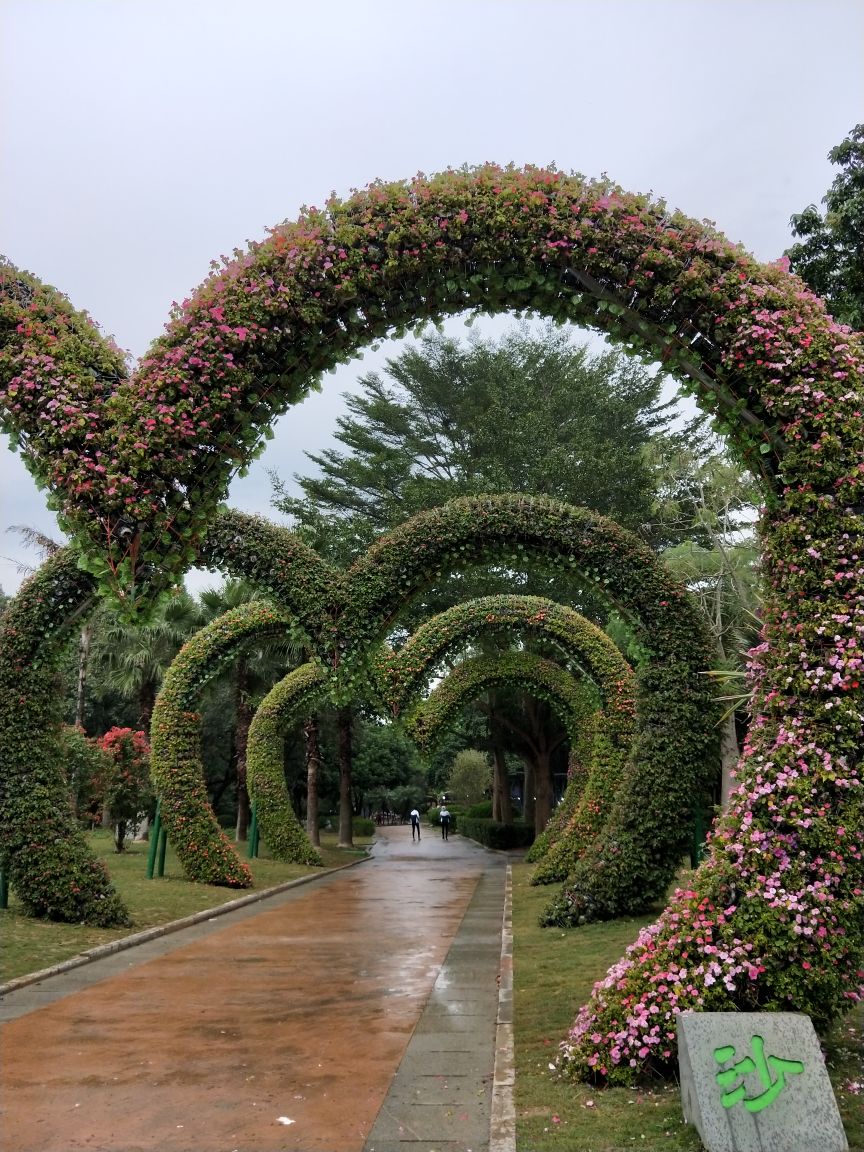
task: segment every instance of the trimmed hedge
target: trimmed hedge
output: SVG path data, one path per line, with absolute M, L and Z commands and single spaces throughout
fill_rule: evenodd
M 507 824 L 484 818 L 463 816 L 460 823 L 460 834 L 478 842 L 491 849 L 502 850 L 528 848 L 534 842 L 534 828 L 520 821 Z

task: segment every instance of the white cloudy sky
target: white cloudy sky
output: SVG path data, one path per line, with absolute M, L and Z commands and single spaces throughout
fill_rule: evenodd
M 209 261 L 334 192 L 471 162 L 553 163 L 591 176 L 605 172 L 630 191 L 653 190 L 693 217 L 709 219 L 765 261 L 778 257 L 790 241 L 788 217 L 822 196 L 834 174 L 825 155 L 864 115 L 864 0 L 316 0 L 0 0 L 0 252 L 68 294 L 137 357 L 158 334 L 173 300 L 185 297 L 207 274 Z M 324 391 L 283 417 L 265 459 L 230 491 L 233 505 L 267 514 L 270 488 L 263 468 L 276 467 L 286 479 L 306 465 L 302 452 L 329 444 L 342 393 L 370 363 L 369 357 L 326 380 Z M 21 580 L 10 558 L 28 555 L 8 525 L 27 524 L 56 535 L 54 517 L 3 438 L 0 455 L 0 587 L 11 593 Z

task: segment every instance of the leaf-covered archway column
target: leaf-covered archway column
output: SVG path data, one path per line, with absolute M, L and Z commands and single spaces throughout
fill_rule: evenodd
M 62 549 L 25 582 L 0 622 L 0 852 L 15 892 L 31 914 L 72 922 L 102 925 L 126 923 L 127 913 L 71 814 L 59 740 L 62 701 L 56 691 L 56 675 L 74 632 L 71 625 L 84 622 L 99 596 L 96 580 L 79 566 L 79 557 L 72 547 Z M 246 580 L 284 605 L 278 631 L 297 634 L 312 647 L 330 644 L 330 614 L 339 576 L 298 537 L 261 519 L 223 510 L 216 518 L 201 553 L 205 564 Z M 175 740 L 188 739 L 187 752 L 198 769 L 190 774 L 196 786 L 183 801 L 185 823 L 171 828 L 172 838 L 195 878 L 235 886 L 249 883 L 249 875 L 216 824 L 200 785 L 201 771 L 197 758 L 197 723 L 184 710 Z M 151 767 L 157 780 L 163 779 L 159 738 Z M 168 773 L 165 777 L 169 790 L 180 786 Z
M 229 611 L 199 630 L 184 646 L 167 671 L 155 705 L 151 728 L 151 775 L 155 791 L 160 798 L 163 821 L 185 871 L 193 880 L 232 887 L 249 887 L 252 876 L 217 823 L 207 798 L 200 752 L 200 716 L 194 709 L 194 702 L 204 686 L 247 644 L 296 632 L 296 622 L 289 614 L 264 601 L 252 602 Z M 311 845 L 288 805 L 280 806 L 280 826 L 277 833 L 268 810 L 258 814 L 268 842 L 276 857 L 306 864 L 321 864 L 321 857 Z M 254 796 L 250 768 L 249 793 Z
M 765 648 L 756 658 L 756 718 L 738 776 L 742 788 L 698 881 L 700 893 L 723 912 L 725 937 L 764 930 L 771 945 L 745 993 L 713 978 L 711 1002 L 815 1006 L 820 1020 L 838 1011 L 859 986 L 864 948 L 860 830 L 862 687 L 858 654 L 862 622 L 864 499 L 861 337 L 833 323 L 822 304 L 780 266 L 766 267 L 707 226 L 613 185 L 542 169 L 502 169 L 491 165 L 367 189 L 307 212 L 227 263 L 178 308 L 169 329 L 131 377 L 118 354 L 94 347 L 93 326 L 52 292 L 8 266 L 0 269 L 0 401 L 4 428 L 25 448 L 29 466 L 62 506 L 63 526 L 81 538 L 99 578 L 131 602 L 187 567 L 235 468 L 254 456 L 272 418 L 307 392 L 319 374 L 365 344 L 416 320 L 474 309 L 492 312 L 523 309 L 592 326 L 668 367 L 716 418 L 736 453 L 761 478 L 767 505 L 760 525 L 769 587 L 765 610 Z M 802 968 L 794 920 L 757 881 L 765 843 L 778 853 L 780 882 L 828 934 L 832 960 Z M 656 930 L 657 969 L 680 962 L 679 925 L 698 926 L 701 896 Z M 628 1003 L 638 1007 L 642 946 L 626 965 L 610 1019 L 628 1019 Z M 581 1031 L 571 1051 L 574 1070 L 622 1070 L 614 1043 L 584 1055 Z M 668 1059 L 656 1045 L 627 1044 L 627 1066 Z M 831 900 L 817 898 L 829 859 Z
M 57 667 L 74 633 L 73 625 L 87 618 L 97 592 L 93 578 L 78 568 L 72 551 L 63 548 L 20 587 L 0 620 L 0 862 L 28 914 L 56 920 L 106 926 L 128 924 L 128 912 L 111 884 L 104 866 L 93 854 L 73 812 L 63 768 L 64 755 L 61 740 L 63 699 L 56 686 Z

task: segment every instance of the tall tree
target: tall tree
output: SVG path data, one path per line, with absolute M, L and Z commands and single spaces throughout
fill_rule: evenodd
M 786 251 L 792 270 L 802 277 L 811 289 L 826 300 L 836 319 L 860 331 L 864 328 L 864 123 L 858 123 L 842 142 L 828 153 L 828 160 L 840 169 L 822 201 L 825 206 L 824 215 L 814 203 L 790 218 L 792 234 L 801 240 Z
M 337 438 L 347 449 L 307 454 L 321 474 L 297 479 L 305 498 L 291 498 L 277 485 L 275 506 L 324 535 L 335 517 L 349 524 L 354 550 L 418 512 L 462 495 L 521 490 L 590 507 L 637 531 L 649 520 L 653 479 L 641 451 L 654 435 L 671 435 L 674 407 L 660 402 L 661 381 L 624 354 L 613 350 L 594 357 L 565 330 L 549 326 L 539 334 L 521 326 L 498 341 L 477 339 L 464 343 L 434 333 L 387 362 L 385 376 L 373 372 L 361 378 L 362 394 L 346 398 L 350 415 L 339 418 Z

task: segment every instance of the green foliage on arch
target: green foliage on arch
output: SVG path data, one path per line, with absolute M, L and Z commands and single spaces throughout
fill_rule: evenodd
M 64 762 L 55 678 L 60 659 L 74 633 L 70 625 L 83 620 L 95 601 L 97 588 L 94 578 L 79 567 L 74 549 L 61 549 L 13 598 L 0 626 L 0 780 L 0 844 L 11 884 L 29 913 L 50 918 L 101 925 L 126 923 L 127 915 L 100 862 L 93 855 L 72 816 L 62 766 Z M 202 552 L 206 564 L 243 578 L 287 604 L 277 629 L 310 643 L 309 632 L 321 639 L 330 622 L 323 614 L 340 577 L 294 535 L 263 520 L 233 511 L 222 511 L 211 528 Z M 209 671 L 199 665 L 167 743 L 167 759 L 176 761 L 182 776 L 173 779 L 162 758 L 165 742 L 160 740 L 151 765 L 153 776 L 175 794 L 180 819 L 170 831 L 188 873 L 198 880 L 240 887 L 252 882 L 249 873 L 214 821 L 203 789 L 198 754 L 198 722 L 190 704 L 195 690 L 215 669 L 215 661 Z M 160 723 L 166 723 L 170 705 L 166 700 L 160 712 Z M 191 789 L 183 793 L 183 773 L 188 773 Z
M 308 864 L 321 864 L 322 860 L 294 814 L 285 784 L 283 746 L 285 732 L 292 722 L 300 720 L 318 705 L 327 695 L 327 678 L 320 667 L 312 663 L 306 663 L 290 673 L 273 688 L 260 704 L 251 723 L 247 743 L 247 783 L 250 795 L 256 806 L 257 819 L 263 836 L 272 854 L 277 858 Z
M 61 550 L 24 583 L 0 620 L 0 861 L 28 914 L 58 920 L 108 926 L 128 924 L 128 912 L 112 886 L 104 866 L 93 855 L 73 814 L 67 781 L 62 770 L 64 755 L 61 703 L 55 679 L 57 661 L 73 632 L 69 626 L 87 609 L 95 594 L 94 579 L 77 568 L 70 550 Z
M 161 803 L 162 818 L 186 873 L 196 881 L 233 887 L 251 887 L 252 879 L 248 867 L 242 862 L 211 811 L 205 788 L 200 753 L 200 715 L 191 708 L 200 689 L 250 640 L 282 635 L 291 625 L 290 617 L 265 602 L 252 602 L 224 614 L 194 635 L 179 653 L 166 674 L 154 710 L 151 728 L 151 780 Z
M 668 210 L 664 202 L 625 192 L 611 184 L 538 168 L 504 169 L 489 165 L 402 183 L 378 184 L 279 227 L 210 276 L 194 295 L 176 309 L 172 322 L 131 376 L 120 353 L 59 295 L 7 264 L 0 271 L 0 323 L 5 350 L 0 367 L 5 430 L 27 446 L 30 466 L 58 495 L 67 529 L 89 542 L 88 556 L 99 577 L 132 597 L 137 583 L 159 580 L 146 566 L 156 564 L 170 580 L 190 564 L 235 468 L 256 456 L 273 418 L 307 393 L 315 377 L 369 342 L 421 320 L 474 309 L 490 312 L 526 310 L 595 327 L 664 364 L 696 391 L 702 404 L 724 421 L 739 453 L 776 493 L 782 486 L 788 445 L 775 401 L 784 384 L 770 363 L 744 351 L 767 317 L 800 314 L 807 331 L 829 333 L 832 327 L 819 302 L 780 268 L 760 265 L 708 226 Z M 58 362 L 75 375 L 75 388 L 56 387 Z M 47 394 L 59 399 L 59 407 L 47 421 L 40 405 Z
M 449 654 L 459 650 L 484 633 L 504 630 L 524 636 L 533 636 L 555 644 L 570 661 L 574 661 L 599 689 L 610 729 L 625 742 L 632 736 L 635 710 L 635 686 L 632 671 L 616 646 L 604 632 L 574 610 L 543 597 L 510 595 L 497 595 L 466 601 L 443 612 L 424 623 L 397 652 L 387 647 L 377 653 L 372 672 L 380 693 L 394 714 L 398 716 L 427 684 L 431 671 Z
M 585 683 L 553 661 L 525 652 L 511 652 L 496 656 L 485 656 L 470 658 L 457 665 L 431 693 L 405 716 L 406 731 L 424 752 L 430 751 L 467 702 L 489 688 L 500 687 L 519 688 L 548 703 L 566 729 L 571 740 L 578 740 L 581 728 L 592 722 L 597 705 L 596 694 Z
M 636 683 L 632 671 L 610 638 L 592 623 L 569 608 L 540 597 L 503 595 L 480 598 L 458 605 L 429 620 L 415 632 L 397 653 L 386 647 L 377 655 L 374 671 L 378 689 L 395 716 L 401 713 L 429 679 L 430 672 L 447 654 L 460 649 L 483 632 L 504 630 L 536 636 L 559 647 L 567 660 L 574 662 L 599 687 L 603 710 L 571 732 L 571 765 L 579 770 L 571 775 L 565 795 L 545 830 L 535 841 L 528 858 L 536 861 L 547 857 L 531 879 L 535 883 L 565 880 L 582 853 L 601 830 L 620 780 L 636 727 Z M 573 762 L 572 753 L 578 748 L 579 753 Z
M 765 267 L 709 229 L 648 198 L 552 171 L 487 167 L 396 184 L 378 184 L 281 227 L 216 273 L 176 313 L 173 324 L 132 376 L 124 377 L 122 358 L 61 297 L 5 265 L 0 271 L 0 401 L 4 428 L 20 443 L 39 481 L 54 488 L 66 528 L 77 534 L 100 581 L 134 604 L 189 565 L 234 467 L 254 455 L 272 417 L 306 392 L 317 374 L 361 345 L 419 319 L 471 309 L 526 309 L 599 327 L 630 347 L 664 363 L 689 386 L 762 481 L 767 507 L 761 526 L 766 584 L 763 642 L 753 659 L 754 717 L 732 804 L 694 881 L 595 991 L 568 1040 L 561 1065 L 569 1074 L 619 1080 L 671 1067 L 675 1037 L 653 1037 L 643 1021 L 691 1008 L 795 1008 L 825 1022 L 864 992 L 864 881 L 861 753 L 864 705 L 860 642 L 864 616 L 864 417 L 864 349 L 860 336 L 834 323 L 818 300 L 780 266 Z M 590 868 L 572 886 L 572 911 L 582 916 L 591 886 Z M 366 617 L 359 633 L 386 633 L 386 620 Z M 745 958 L 738 947 L 744 939 L 758 942 Z M 648 698 L 671 688 L 665 676 Z

